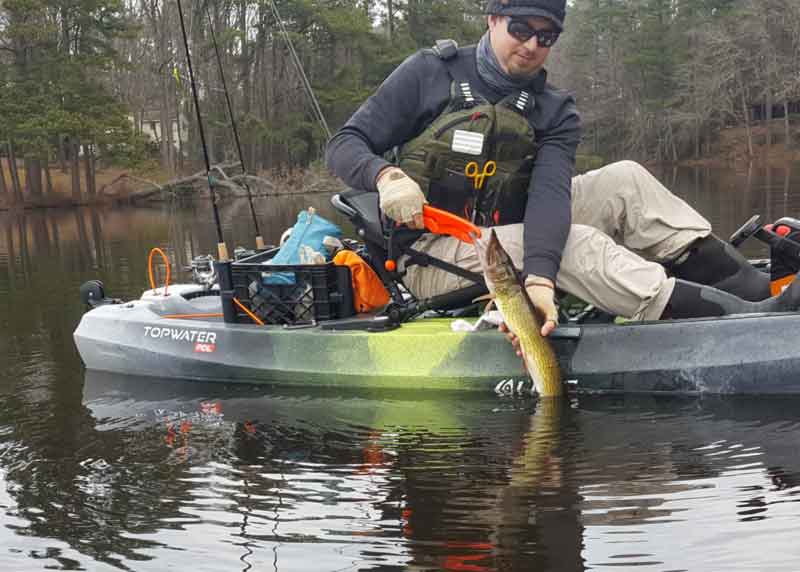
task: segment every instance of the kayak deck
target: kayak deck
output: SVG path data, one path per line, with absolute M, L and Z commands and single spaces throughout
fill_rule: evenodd
M 530 391 L 530 383 L 517 356 L 503 334 L 493 330 L 469 333 L 451 331 L 451 318 L 428 318 L 411 321 L 395 329 L 381 332 L 327 329 L 317 326 L 293 327 L 228 324 L 218 319 L 168 319 L 163 316 L 213 310 L 217 297 L 187 301 L 180 294 L 167 297 L 150 296 L 127 304 L 101 306 L 85 314 L 73 336 L 87 369 L 163 378 L 284 385 L 497 391 L 507 392 Z M 663 393 L 800 393 L 800 316 L 795 312 L 642 323 L 565 325 L 558 328 L 551 338 L 565 378 L 572 388 L 582 392 Z

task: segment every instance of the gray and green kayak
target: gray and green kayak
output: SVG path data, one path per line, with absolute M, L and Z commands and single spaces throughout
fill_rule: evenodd
M 73 336 L 87 370 L 170 379 L 182 379 L 279 385 L 378 388 L 437 389 L 511 393 L 531 391 L 521 363 L 502 334 L 494 330 L 470 333 L 451 331 L 451 318 L 420 318 L 386 331 L 372 331 L 367 327 L 353 327 L 353 320 L 298 327 L 264 326 L 225 323 L 220 316 L 219 296 L 194 297 L 197 285 L 172 286 L 167 298 L 150 292 L 132 302 L 99 306 L 84 315 Z M 551 337 L 566 382 L 572 391 L 585 392 L 708 394 L 800 394 L 800 313 L 782 313 L 654 322 L 561 325 Z M 189 315 L 210 317 L 182 318 Z

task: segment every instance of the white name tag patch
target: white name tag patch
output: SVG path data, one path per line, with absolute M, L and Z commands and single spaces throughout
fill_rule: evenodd
M 456 152 L 472 155 L 481 155 L 483 151 L 484 141 L 484 134 L 460 130 L 454 130 L 451 149 Z

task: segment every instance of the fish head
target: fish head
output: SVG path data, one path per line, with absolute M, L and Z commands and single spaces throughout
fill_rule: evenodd
M 492 229 L 487 239 L 483 237 L 474 239 L 474 244 L 488 289 L 494 294 L 503 293 L 512 289 L 517 286 L 518 282 L 515 269 L 512 260 L 500 243 L 494 230 Z

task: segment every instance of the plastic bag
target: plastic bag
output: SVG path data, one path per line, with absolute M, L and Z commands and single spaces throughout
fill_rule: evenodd
M 269 261 L 269 265 L 289 265 L 325 263 L 323 240 L 327 237 L 339 238 L 343 235 L 340 227 L 317 214 L 313 207 L 300 212 L 288 238 L 282 245 L 277 254 Z M 293 272 L 279 271 L 281 272 L 262 272 L 262 284 L 294 284 L 296 280 Z

